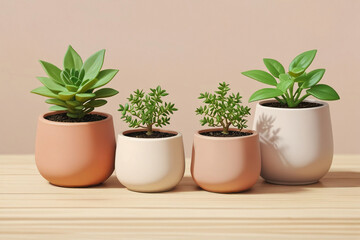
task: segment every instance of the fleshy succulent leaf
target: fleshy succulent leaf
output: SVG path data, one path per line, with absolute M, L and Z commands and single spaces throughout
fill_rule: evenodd
M 85 72 L 84 79 L 92 79 L 96 78 L 100 71 L 102 67 L 104 59 L 105 51 L 104 49 L 97 52 L 88 58 L 84 63 L 82 67 L 82 68 Z
M 88 100 L 96 97 L 97 96 L 93 93 L 77 93 L 75 96 L 76 101 L 83 102 L 87 101 Z
M 98 79 L 97 83 L 92 86 L 91 89 L 93 89 L 101 87 L 105 85 L 111 81 L 118 72 L 120 70 L 112 69 L 107 69 L 100 71 L 98 75 L 97 74 L 97 79 Z
M 104 98 L 113 96 L 119 93 L 118 92 L 118 91 L 114 89 L 110 88 L 103 88 L 94 92 L 96 94 L 96 98 Z
M 43 86 L 44 87 L 39 87 L 31 91 L 31 93 L 33 93 L 43 96 L 53 98 L 58 98 L 58 95 L 53 92 L 47 88 Z
M 81 58 L 77 52 L 73 49 L 71 45 L 70 45 L 65 55 L 63 64 L 65 69 L 67 68 L 70 69 L 75 69 L 80 70 L 83 64 L 83 62 Z
M 61 85 L 65 85 L 64 84 L 60 76 L 61 72 L 61 70 L 59 68 L 52 64 L 47 62 L 43 61 L 40 60 L 40 63 L 47 74 L 48 76 L 56 82 Z
M 43 85 L 49 89 L 54 92 L 58 92 L 66 90 L 63 86 L 57 83 L 53 80 L 51 78 L 43 77 L 37 77 L 37 78 Z

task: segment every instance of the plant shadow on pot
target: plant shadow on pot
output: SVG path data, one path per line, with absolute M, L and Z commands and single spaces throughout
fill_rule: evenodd
M 273 125 L 276 119 L 272 116 L 268 116 L 264 114 L 262 114 L 259 119 L 260 120 L 256 123 L 256 127 L 259 134 L 260 141 L 262 144 L 266 146 L 267 152 L 267 153 L 277 157 L 277 158 L 281 160 L 283 164 L 287 164 L 285 158 L 282 154 L 283 151 L 287 148 L 284 146 L 280 148 L 277 144 L 279 141 L 279 133 L 281 130 L 280 128 L 274 129 Z

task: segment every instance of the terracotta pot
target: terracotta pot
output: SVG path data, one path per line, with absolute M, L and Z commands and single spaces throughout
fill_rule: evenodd
M 194 180 L 200 187 L 207 191 L 223 193 L 240 192 L 251 188 L 256 182 L 259 177 L 261 165 L 259 140 L 257 132 L 250 130 L 242 130 L 245 132 L 251 132 L 253 135 L 237 137 L 216 137 L 206 136 L 199 134 L 202 132 L 221 130 L 219 127 L 218 129 L 208 129 L 199 131 L 194 134 L 194 139 L 191 166 L 191 173 Z M 237 129 L 229 129 L 232 131 L 237 131 Z
M 319 107 L 297 109 L 266 107 L 261 104 L 273 101 L 269 101 L 263 101 L 257 104 L 253 128 L 259 132 L 261 146 L 262 166 L 261 175 L 266 181 L 277 184 L 296 185 L 315 183 L 327 173 L 332 163 L 333 151 L 333 142 L 329 106 L 326 102 L 313 101 L 323 105 Z
M 115 167 L 117 177 L 122 184 L 130 190 L 140 192 L 160 192 L 167 191 L 175 187 L 181 180 L 184 174 L 185 163 L 183 141 L 181 133 L 166 131 L 167 132 L 177 134 L 176 136 L 161 138 L 138 138 L 126 136 L 126 134 L 133 132 L 144 131 L 143 129 L 136 129 L 123 132 L 118 135 L 117 144 Z M 164 131 L 159 129 L 154 129 L 154 131 Z
M 51 121 L 44 118 L 46 116 L 58 113 L 58 111 L 39 116 L 38 122 L 36 140 L 35 158 L 37 167 L 41 175 L 52 184 L 67 187 L 79 187 L 95 185 L 102 183 L 111 175 L 114 169 L 115 141 L 113 122 L 112 116 L 105 113 L 93 112 L 93 113 L 106 116 L 107 118 L 100 121 L 76 123 L 67 123 Z

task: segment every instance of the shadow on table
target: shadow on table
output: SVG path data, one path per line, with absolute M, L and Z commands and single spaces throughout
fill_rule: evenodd
M 285 193 L 306 191 L 307 189 L 314 188 L 330 188 L 353 187 L 360 187 L 360 172 L 340 171 L 334 171 L 329 173 L 317 183 L 313 184 L 296 186 L 279 185 L 268 183 L 262 179 L 259 179 L 257 183 L 249 190 L 239 193 L 232 193 L 235 194 L 254 194 Z M 196 185 L 193 179 L 189 176 L 185 176 L 177 186 L 172 190 L 166 193 L 192 192 L 197 191 L 204 191 Z M 118 180 L 115 175 L 112 175 L 107 181 L 102 184 L 95 186 L 95 188 L 125 188 Z
M 95 186 L 95 188 L 125 188 L 125 186 L 121 184 L 115 175 L 110 176 L 104 183 L 103 183 L 99 185 Z
M 360 172 L 342 171 L 332 171 L 334 172 L 329 172 L 326 176 L 317 183 L 316 184 L 308 185 L 308 187 L 315 188 L 340 188 L 345 187 L 343 188 L 350 187 L 360 187 Z

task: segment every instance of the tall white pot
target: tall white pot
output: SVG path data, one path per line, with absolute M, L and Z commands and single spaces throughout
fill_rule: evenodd
M 261 176 L 267 181 L 275 184 L 298 185 L 315 183 L 328 172 L 332 162 L 333 154 L 333 141 L 329 105 L 324 102 L 313 101 L 322 104 L 322 106 L 310 108 L 299 108 L 295 109 L 267 107 L 261 104 L 272 101 L 263 101 L 257 104 L 253 127 L 260 135 L 261 154 L 262 162 Z
M 166 131 L 178 135 L 164 138 L 138 138 L 126 136 L 127 133 L 139 131 L 144 131 L 142 130 L 131 130 L 123 132 L 118 135 L 116 153 L 115 166 L 116 176 L 122 184 L 130 190 L 140 192 L 161 192 L 169 190 L 175 187 L 181 180 L 184 174 L 185 164 L 183 141 L 181 133 Z M 157 129 L 155 131 L 163 131 Z

